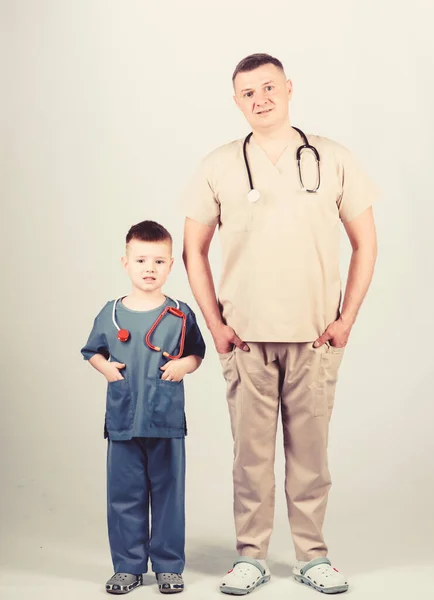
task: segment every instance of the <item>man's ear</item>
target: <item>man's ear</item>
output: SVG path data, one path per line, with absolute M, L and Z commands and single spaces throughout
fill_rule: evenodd
M 233 95 L 233 99 L 237 107 L 241 110 L 241 108 L 239 102 L 239 101 L 236 95 Z
M 287 87 L 288 95 L 290 101 L 292 98 L 293 86 L 292 81 L 288 79 L 286 83 Z

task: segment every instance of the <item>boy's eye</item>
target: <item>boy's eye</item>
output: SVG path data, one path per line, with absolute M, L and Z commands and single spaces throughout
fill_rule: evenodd
M 253 94 L 253 92 L 249 91 L 250 92 L 246 92 L 244 95 L 245 98 L 250 98 Z
M 157 260 L 157 262 L 156 260 L 157 264 L 163 264 L 166 262 L 163 260 Z
M 266 91 L 272 91 L 273 87 L 273 86 L 270 85 L 265 87 Z

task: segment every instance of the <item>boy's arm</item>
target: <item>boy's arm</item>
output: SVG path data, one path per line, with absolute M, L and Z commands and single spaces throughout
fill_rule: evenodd
M 88 361 L 94 368 L 104 375 L 109 382 L 111 382 L 123 379 L 119 370 L 125 368 L 125 364 L 109 361 L 110 352 L 103 326 L 100 317 L 101 313 L 95 318 L 92 330 L 85 345 L 81 350 L 84 359 Z
M 195 355 L 189 355 L 179 359 L 182 363 L 186 374 L 188 374 L 192 373 L 199 368 L 201 364 L 203 359 L 199 356 Z
M 163 373 L 161 377 L 162 380 L 177 382 L 181 381 L 185 375 L 193 372 L 198 369 L 202 362 L 202 358 L 195 355 L 190 355 L 174 360 L 170 360 L 160 368 Z
M 171 381 L 180 381 L 187 374 L 192 373 L 199 368 L 205 355 L 205 344 L 199 328 L 197 324 L 194 312 L 188 308 L 187 315 L 186 334 L 183 355 L 180 359 L 170 361 L 161 367 L 163 373 L 161 379 Z
M 106 377 L 107 381 L 111 382 L 124 379 L 119 370 L 125 368 L 125 364 L 117 362 L 111 362 L 106 359 L 103 355 L 97 353 L 88 359 L 88 361 L 95 369 L 101 373 Z

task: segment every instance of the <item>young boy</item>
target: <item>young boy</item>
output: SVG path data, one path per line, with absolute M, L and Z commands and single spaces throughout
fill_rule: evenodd
M 183 592 L 185 524 L 184 508 L 185 474 L 185 423 L 183 377 L 200 366 L 205 353 L 205 345 L 193 312 L 185 303 L 175 301 L 163 295 L 162 290 L 173 264 L 171 236 L 165 228 L 152 221 L 144 221 L 130 228 L 126 238 L 126 254 L 121 261 L 131 280 L 132 290 L 127 296 L 107 303 L 96 318 L 89 339 L 81 352 L 91 365 L 106 377 L 108 384 L 105 424 L 105 436 L 108 440 L 107 475 L 108 499 L 108 532 L 115 574 L 107 582 L 105 591 L 115 594 L 127 593 L 142 583 L 142 574 L 147 572 L 148 557 L 150 558 L 161 593 Z M 151 511 L 151 534 L 149 522 L 149 507 Z

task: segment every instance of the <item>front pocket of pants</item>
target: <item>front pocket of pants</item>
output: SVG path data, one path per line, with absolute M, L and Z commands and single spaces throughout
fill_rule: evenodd
M 329 345 L 326 352 L 321 355 L 318 375 L 316 384 L 315 405 L 315 416 L 319 417 L 327 415 L 330 418 L 333 409 L 335 392 L 338 376 L 338 372 L 344 353 L 344 348 L 337 348 Z
M 235 349 L 235 345 L 230 352 L 221 354 L 217 353 L 222 369 L 222 374 L 228 384 L 232 378 L 233 380 L 233 364 Z
M 185 424 L 184 419 L 184 413 L 185 407 L 183 381 L 175 382 L 159 379 L 156 382 L 156 388 L 153 400 L 152 421 L 154 427 L 168 429 L 184 429 Z
M 108 387 L 106 413 L 106 425 L 109 430 L 118 431 L 123 431 L 131 428 L 133 421 L 132 400 L 130 388 L 127 380 L 123 379 L 108 383 Z

